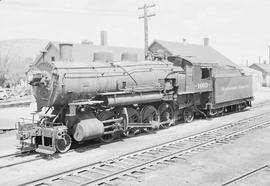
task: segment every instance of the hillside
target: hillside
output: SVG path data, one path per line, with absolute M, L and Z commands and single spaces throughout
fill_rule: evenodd
M 25 72 L 28 68 L 30 63 L 32 63 L 32 62 L 39 53 L 41 49 L 43 49 L 48 42 L 48 40 L 36 39 L 15 39 L 11 40 L 6 40 L 0 41 L 0 80 L 1 78 L 9 79 L 7 80 L 12 83 L 16 83 L 18 79 L 25 76 Z M 0 85 L 1 83 L 1 79 L 0 81 Z
M 16 56 L 22 58 L 29 58 L 27 57 L 34 58 L 38 53 L 39 55 L 39 51 L 48 43 L 48 40 L 36 39 L 14 39 L 12 40 L 6 40 L 0 41 L 0 53 L 2 57 L 5 56 Z

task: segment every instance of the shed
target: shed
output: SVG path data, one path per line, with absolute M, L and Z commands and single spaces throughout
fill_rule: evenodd
M 260 90 L 260 89 L 262 85 L 262 72 L 248 67 L 242 67 L 243 70 L 246 75 L 250 75 L 252 76 L 253 88 L 253 92 L 255 92 L 259 90 Z
M 262 74 L 262 86 L 270 87 L 270 65 L 268 64 L 253 64 L 249 67 L 251 68 L 261 72 Z

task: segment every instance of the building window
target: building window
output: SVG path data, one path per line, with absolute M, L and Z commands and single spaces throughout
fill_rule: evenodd
M 55 56 L 52 56 L 51 59 L 51 61 L 55 61 Z

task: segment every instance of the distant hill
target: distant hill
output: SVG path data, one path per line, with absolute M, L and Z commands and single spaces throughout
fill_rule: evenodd
M 9 82 L 13 83 L 17 82 L 19 78 L 25 77 L 25 73 L 29 66 L 29 64 L 33 62 L 33 61 L 36 57 L 49 41 L 48 40 L 36 39 L 13 39 L 11 40 L 4 40 L 0 41 L 0 76 L 4 74 L 5 78 L 8 79 Z
M 0 54 L 2 57 L 7 55 L 10 56 L 14 55 L 19 57 L 22 58 L 26 58 L 30 57 L 31 58 L 35 58 L 37 54 L 38 55 L 40 50 L 44 48 L 45 46 L 49 41 L 50 40 L 34 39 L 14 39 L 10 40 L 4 40 L 0 41 Z

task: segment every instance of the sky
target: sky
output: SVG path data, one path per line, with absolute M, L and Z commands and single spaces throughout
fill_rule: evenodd
M 144 48 L 143 20 L 137 18 L 142 14 L 142 10 L 138 10 L 144 3 L 157 5 L 149 10 L 150 14 L 155 12 L 156 16 L 149 18 L 149 43 L 156 39 L 180 42 L 185 38 L 187 43 L 198 44 L 203 44 L 203 38 L 208 37 L 210 40 L 210 45 L 235 62 L 241 64 L 245 64 L 248 59 L 249 63 L 258 62 L 260 57 L 261 61 L 269 59 L 270 32 L 270 0 L 150 0 L 45 0 L 2 0 L 0 3 L 0 40 L 29 38 L 46 39 L 56 41 L 75 42 L 79 42 L 85 39 L 92 41 L 96 44 L 100 44 L 100 31 L 105 29 L 108 33 L 108 39 L 109 45 L 134 47 Z

